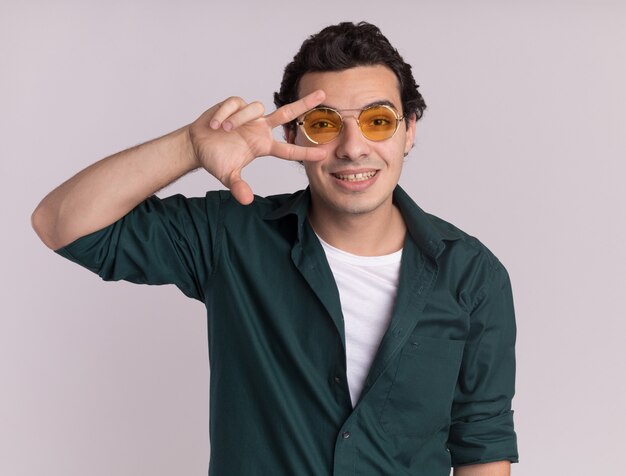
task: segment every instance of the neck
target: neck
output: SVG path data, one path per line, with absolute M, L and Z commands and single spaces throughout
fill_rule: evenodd
M 380 256 L 392 253 L 402 249 L 406 233 L 406 226 L 399 209 L 389 201 L 389 205 L 381 206 L 377 210 L 363 214 L 331 214 L 318 209 L 313 202 L 308 217 L 311 225 L 317 234 L 326 242 L 334 247 L 353 254 L 363 256 Z

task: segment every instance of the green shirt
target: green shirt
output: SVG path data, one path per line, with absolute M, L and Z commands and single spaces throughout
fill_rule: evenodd
M 408 230 L 403 251 L 398 292 L 391 323 L 380 344 L 356 408 L 352 407 L 347 386 L 344 328 L 338 291 L 321 245 L 307 221 L 310 191 L 255 199 L 253 205 L 241 206 L 226 192 L 209 192 L 206 197 L 189 199 L 178 195 L 163 199 L 151 197 L 113 225 L 82 238 L 57 252 L 108 279 L 148 284 L 176 284 L 187 296 L 203 301 L 207 307 L 210 371 L 210 476 L 373 475 L 448 475 L 452 466 L 502 460 L 518 461 L 511 406 L 515 369 L 515 322 L 509 278 L 503 266 L 480 242 L 434 216 L 426 214 L 398 187 L 393 200 L 402 212 Z

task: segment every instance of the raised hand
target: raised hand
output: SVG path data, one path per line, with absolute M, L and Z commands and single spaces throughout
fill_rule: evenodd
M 241 170 L 257 157 L 270 156 L 292 161 L 314 161 L 326 158 L 325 150 L 313 147 L 304 147 L 277 141 L 273 138 L 272 129 L 288 123 L 321 103 L 325 97 L 324 91 L 318 90 L 294 102 L 283 106 L 265 116 L 263 106 L 260 102 L 246 103 L 242 98 L 232 97 L 208 110 L 189 126 L 189 136 L 198 164 L 205 169 L 231 190 L 234 197 L 242 204 L 250 204 L 253 199 L 253 193 L 250 187 L 241 177 Z

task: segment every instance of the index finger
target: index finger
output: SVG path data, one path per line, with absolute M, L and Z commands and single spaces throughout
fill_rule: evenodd
M 321 103 L 326 97 L 323 90 L 317 90 L 300 99 L 291 103 L 285 105 L 277 109 L 265 117 L 271 127 L 274 128 L 280 125 L 287 124 Z

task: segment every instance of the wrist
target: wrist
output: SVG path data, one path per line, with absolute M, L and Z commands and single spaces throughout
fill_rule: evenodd
M 190 133 L 190 126 L 187 125 L 174 132 L 174 134 L 178 143 L 179 156 L 187 173 L 202 167 L 202 165 L 193 146 Z

